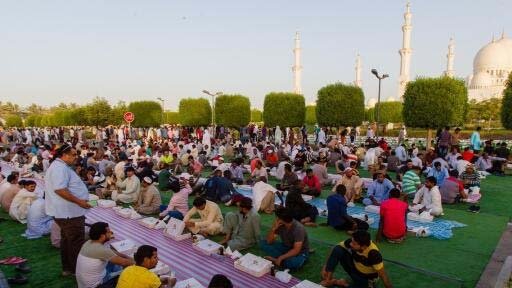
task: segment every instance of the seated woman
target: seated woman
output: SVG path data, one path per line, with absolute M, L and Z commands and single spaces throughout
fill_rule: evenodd
M 300 188 L 293 187 L 287 196 L 285 203 L 285 207 L 289 209 L 294 219 L 302 223 L 303 225 L 308 226 L 316 227 L 317 225 L 315 222 L 316 218 L 318 215 L 318 211 L 316 207 L 310 204 L 306 203 L 302 197 Z

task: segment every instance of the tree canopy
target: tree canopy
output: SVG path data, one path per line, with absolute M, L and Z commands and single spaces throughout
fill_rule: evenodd
M 313 125 L 317 124 L 316 109 L 316 105 L 307 105 L 306 108 L 305 123 L 309 125 Z
M 336 83 L 325 86 L 318 91 L 318 95 L 316 109 L 316 117 L 319 125 L 324 126 L 359 126 L 364 119 L 364 95 L 363 90 L 359 87 L 351 85 L 347 85 L 340 83 Z
M 182 125 L 189 126 L 208 126 L 211 122 L 212 114 L 212 110 L 210 104 L 208 100 L 204 98 L 186 98 L 180 100 L 179 107 L 179 114 L 180 120 Z
M 252 109 L 251 112 L 251 122 L 262 122 L 263 120 L 262 111 L 257 109 Z
M 305 115 L 305 100 L 303 95 L 293 93 L 279 92 L 271 92 L 265 96 L 263 115 L 263 119 L 266 126 L 274 127 L 278 125 L 282 127 L 298 127 L 304 125 Z
M 512 73 L 510 73 L 507 81 L 505 90 L 503 91 L 503 95 L 501 109 L 501 121 L 503 126 L 507 129 L 512 129 Z
M 461 125 L 465 121 L 467 110 L 467 90 L 463 80 L 446 77 L 440 77 L 436 78 L 419 78 L 408 83 L 404 94 L 403 115 L 404 121 L 407 126 L 421 128 L 436 128 L 451 125 Z
M 131 125 L 135 127 L 151 127 L 160 126 L 162 119 L 162 107 L 159 102 L 153 101 L 138 101 L 132 102 L 128 105 L 128 111 L 134 113 L 135 118 Z
M 402 112 L 403 108 L 403 104 L 398 101 L 385 101 L 387 102 L 376 103 L 373 113 L 375 113 L 380 106 L 379 114 L 380 112 L 380 117 L 379 122 L 384 124 L 387 123 L 399 123 L 403 122 Z M 376 121 L 376 114 L 374 114 L 374 121 Z
M 215 123 L 218 125 L 222 125 L 228 127 L 237 127 L 246 126 L 250 121 L 251 114 L 250 105 L 250 101 L 248 97 L 240 95 L 220 95 L 215 100 Z

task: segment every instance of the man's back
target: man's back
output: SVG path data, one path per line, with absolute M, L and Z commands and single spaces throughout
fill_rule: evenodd
M 141 266 L 134 265 L 128 267 L 124 269 L 120 276 L 118 283 L 116 287 L 119 288 L 157 288 L 161 286 L 161 282 L 157 275 L 150 271 L 146 268 Z
M 383 201 L 380 208 L 380 215 L 383 216 L 384 221 L 383 226 L 383 234 L 388 238 L 393 239 L 397 239 L 405 236 L 406 230 L 406 212 L 408 208 L 408 204 L 396 198 L 390 198 L 390 199 Z
M 95 287 L 101 284 L 102 281 L 106 274 L 106 266 L 109 260 L 115 256 L 114 252 L 100 243 L 89 240 L 82 246 L 77 259 L 76 274 L 77 283 L 79 288 L 86 287 Z

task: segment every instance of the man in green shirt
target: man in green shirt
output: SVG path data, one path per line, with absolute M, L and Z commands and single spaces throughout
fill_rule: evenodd
M 162 163 L 161 169 L 158 175 L 158 187 L 160 191 L 165 191 L 169 190 L 169 181 L 171 174 L 169 171 L 169 164 L 165 163 Z
M 224 227 L 223 231 L 226 235 L 224 239 L 219 244 L 227 244 L 231 250 L 242 250 L 250 247 L 257 243 L 258 243 L 260 235 L 260 215 L 252 210 L 252 199 L 245 197 L 239 202 L 239 213 L 229 212 L 226 215 L 224 221 Z
M 419 175 L 421 169 L 419 167 L 415 166 L 414 167 L 405 173 L 402 180 L 402 192 L 408 195 L 413 195 L 422 185 L 421 186 L 421 181 Z

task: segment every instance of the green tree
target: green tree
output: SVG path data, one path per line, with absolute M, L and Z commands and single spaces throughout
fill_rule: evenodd
M 347 85 L 340 83 L 335 83 L 321 88 L 318 92 L 318 97 L 317 101 L 316 114 L 318 122 L 321 126 L 359 126 L 364 119 L 364 95 L 363 90 L 359 87 L 351 85 Z
M 164 113 L 164 120 L 165 124 L 171 124 L 173 125 L 180 124 L 179 112 L 167 111 L 165 112 Z
M 508 129 L 512 129 L 512 73 L 510 73 L 507 81 L 505 90 L 503 91 L 503 95 L 501 109 L 501 122 L 504 128 Z
M 262 114 L 263 114 L 261 110 L 255 108 L 251 110 L 251 122 L 262 122 L 263 120 Z
M 303 95 L 293 93 L 279 92 L 271 92 L 265 96 L 263 115 L 263 119 L 266 126 L 273 127 L 278 125 L 282 127 L 299 127 L 303 125 L 305 120 L 305 100 Z
M 160 126 L 162 119 L 162 107 L 159 102 L 153 101 L 138 101 L 132 102 L 128 105 L 128 111 L 132 112 L 135 116 L 135 120 L 131 124 L 132 126 L 137 127 L 151 127 Z
M 364 120 L 371 122 L 374 122 L 375 120 L 375 107 L 370 107 L 372 108 L 365 109 L 365 115 Z
M 215 121 L 217 125 L 222 125 L 226 127 L 237 128 L 242 126 L 246 126 L 250 121 L 251 114 L 250 105 L 250 101 L 248 97 L 240 95 L 222 95 L 215 98 Z
M 110 114 L 112 110 L 111 106 L 106 99 L 97 97 L 89 104 L 84 107 L 86 121 L 89 125 L 93 126 L 102 127 L 107 126 L 109 123 Z
M 466 117 L 467 109 L 467 90 L 463 80 L 446 77 L 440 77 L 436 78 L 419 78 L 414 81 L 408 83 L 404 94 L 403 117 L 406 126 L 418 128 L 428 128 L 427 146 L 430 142 L 432 135 L 432 130 L 449 125 L 459 125 L 463 124 Z
M 316 105 L 307 105 L 306 108 L 305 123 L 309 125 L 313 125 L 317 124 L 316 111 Z
M 25 125 L 28 127 L 40 127 L 41 121 L 41 120 L 43 116 L 41 115 L 31 114 L 33 115 L 29 115 L 25 120 Z
M 386 102 L 381 102 L 379 105 L 378 102 L 375 106 L 375 110 L 374 113 L 376 113 L 376 108 L 377 110 L 379 106 L 380 107 L 379 114 L 380 112 L 380 117 L 379 122 L 384 124 L 389 123 L 399 123 L 403 122 L 402 112 L 403 108 L 403 104 L 401 102 L 397 101 L 388 101 Z
M 128 111 L 128 107 L 124 101 L 119 101 L 114 107 L 113 105 L 111 112 L 109 116 L 109 124 L 114 125 L 120 125 L 124 123 L 123 117 L 124 113 Z
M 23 121 L 21 117 L 17 115 L 11 115 L 13 114 L 9 115 L 5 118 L 5 125 L 8 127 L 23 127 Z
M 182 125 L 187 126 L 206 126 L 211 123 L 212 111 L 210 104 L 208 100 L 204 98 L 185 98 L 180 101 L 179 106 L 179 115 Z

